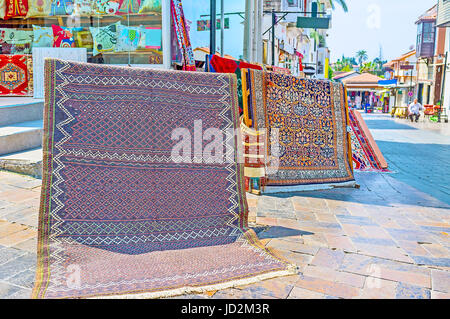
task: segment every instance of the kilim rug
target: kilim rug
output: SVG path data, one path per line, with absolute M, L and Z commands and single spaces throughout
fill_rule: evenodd
M 244 70 L 244 75 L 248 81 L 244 94 L 248 90 L 253 126 L 256 130 L 266 129 L 266 165 L 272 166 L 271 170 L 266 171 L 266 185 L 279 186 L 286 186 L 314 184 L 344 183 L 354 181 L 351 159 L 351 150 L 347 130 L 347 110 L 344 98 L 344 87 L 340 84 L 326 81 L 303 79 L 288 75 L 254 70 Z
M 29 86 L 28 71 L 29 55 L 0 55 L 0 96 L 23 96 L 29 94 Z
M 43 182 L 39 223 L 37 276 L 32 297 L 39 298 L 94 297 L 120 294 L 130 297 L 158 297 L 220 289 L 293 273 L 295 269 L 274 252 L 265 248 L 247 225 L 247 205 L 244 189 L 242 164 L 238 164 L 236 148 L 239 142 L 239 134 L 229 134 L 229 129 L 239 129 L 239 119 L 235 76 L 231 74 L 156 70 L 92 64 L 45 59 L 45 89 Z M 209 145 L 201 134 L 201 128 L 219 128 L 226 146 L 217 146 L 230 161 L 209 161 L 201 156 Z M 172 151 L 181 138 L 175 134 L 179 128 L 188 137 L 187 154 L 173 157 Z M 195 140 L 191 157 L 191 135 Z
M 243 107 L 242 85 L 241 70 L 242 68 L 251 69 L 262 70 L 261 66 L 255 64 L 251 64 L 243 61 L 234 60 L 221 57 L 217 55 L 206 55 L 205 71 L 207 72 L 228 73 L 232 73 L 236 74 L 238 81 L 237 88 L 239 103 L 239 107 L 240 113 L 242 113 Z
M 359 112 L 351 109 L 349 111 L 350 126 L 352 127 L 351 134 L 352 155 L 354 168 L 363 171 L 374 171 L 389 172 L 388 165 L 371 134 L 364 120 Z

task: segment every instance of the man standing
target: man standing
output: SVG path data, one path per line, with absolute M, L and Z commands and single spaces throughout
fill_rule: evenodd
M 420 116 L 420 111 L 424 110 L 424 108 L 420 103 L 419 104 L 417 99 L 415 99 L 413 103 L 410 104 L 408 108 L 409 116 L 409 117 L 412 123 L 413 121 L 413 117 L 415 117 L 415 122 L 418 122 L 418 120 Z

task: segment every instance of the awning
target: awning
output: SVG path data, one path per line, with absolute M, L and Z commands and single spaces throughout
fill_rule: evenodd
M 390 80 L 382 80 L 378 81 L 378 85 L 381 86 L 387 87 L 388 86 L 396 86 L 397 84 L 397 79 L 394 79 Z

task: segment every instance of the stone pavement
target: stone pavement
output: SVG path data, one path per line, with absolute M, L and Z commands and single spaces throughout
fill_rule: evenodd
M 289 260 L 299 266 L 299 274 L 263 281 L 256 284 L 202 294 L 186 295 L 176 298 L 450 298 L 450 208 L 448 188 L 450 183 L 448 172 L 450 157 L 450 144 L 444 132 L 412 126 L 404 121 L 393 120 L 382 115 L 369 115 L 365 117 L 390 165 L 393 173 L 356 173 L 356 180 L 361 187 L 357 189 L 343 189 L 262 196 L 249 195 L 250 219 L 264 244 L 278 250 Z M 0 298 L 29 298 L 34 277 L 38 207 L 41 181 L 17 174 L 0 171 Z

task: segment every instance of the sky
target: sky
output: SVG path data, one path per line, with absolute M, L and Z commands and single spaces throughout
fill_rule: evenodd
M 350 12 L 345 13 L 338 4 L 332 16 L 332 27 L 328 32 L 327 43 L 331 51 L 331 61 L 334 62 L 343 55 L 350 57 L 355 56 L 357 51 L 364 50 L 368 52 L 369 60 L 379 56 L 381 46 L 383 59 L 388 60 L 398 57 L 409 51 L 411 46 L 415 46 L 417 29 L 415 22 L 420 15 L 437 3 L 437 0 L 346 0 Z M 186 19 L 191 22 L 191 28 L 190 35 L 193 48 L 202 46 L 209 47 L 209 31 L 197 31 L 197 20 L 210 18 L 199 15 L 209 14 L 209 8 L 210 0 L 183 0 L 183 6 Z M 238 59 L 242 55 L 243 35 L 243 19 L 237 15 L 230 15 L 230 29 L 225 29 L 225 35 L 224 52 Z M 225 12 L 245 12 L 245 0 L 225 0 Z M 220 49 L 220 31 L 218 30 L 216 39 L 218 52 Z M 220 1 L 217 1 L 217 12 L 220 13 Z
M 210 6 L 210 0 L 183 0 L 183 8 L 186 19 L 192 22 L 190 26 L 190 37 L 193 48 L 200 47 L 209 47 L 209 31 L 197 31 L 197 21 L 203 19 L 209 19 L 209 17 L 199 17 L 202 15 L 209 14 Z M 224 53 L 232 56 L 238 60 L 243 53 L 242 51 L 243 43 L 243 19 L 237 15 L 228 15 L 224 17 L 230 19 L 230 28 L 224 30 Z M 245 12 L 245 0 L 224 0 L 224 13 Z M 218 29 L 216 37 L 217 51 L 220 51 L 220 32 Z M 216 8 L 216 12 L 220 14 L 220 1 L 217 1 Z M 216 17 L 220 19 L 220 15 Z
M 328 31 L 327 43 L 331 51 L 331 61 L 334 62 L 343 55 L 350 57 L 355 56 L 356 52 L 360 50 L 367 50 L 370 59 L 380 56 L 379 55 L 381 45 L 383 59 L 388 60 L 396 58 L 409 51 L 410 47 L 415 45 L 416 41 L 417 27 L 415 23 L 420 15 L 437 3 L 437 0 L 345 0 L 350 10 L 346 13 L 337 5 L 332 17 L 332 28 Z

